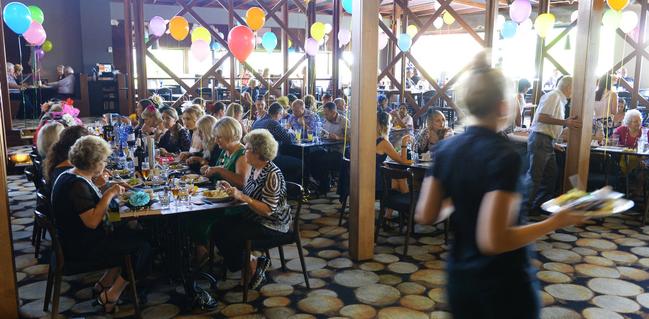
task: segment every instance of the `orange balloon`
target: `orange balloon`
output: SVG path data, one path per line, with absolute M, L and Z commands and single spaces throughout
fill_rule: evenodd
M 246 13 L 246 19 L 249 18 L 264 18 L 265 20 L 265 13 L 262 8 L 256 7 L 252 7 L 248 9 Z
M 607 2 L 610 8 L 614 10 L 619 11 L 623 10 L 630 2 L 629 0 L 607 0 Z
M 246 21 L 249 27 L 254 31 L 256 31 L 260 29 L 264 26 L 265 22 L 265 17 L 253 16 L 255 17 L 250 17 L 246 16 Z
M 189 25 L 187 21 L 184 17 L 178 16 L 174 16 L 169 22 L 169 30 L 172 37 L 178 41 L 181 41 L 185 39 L 189 33 Z

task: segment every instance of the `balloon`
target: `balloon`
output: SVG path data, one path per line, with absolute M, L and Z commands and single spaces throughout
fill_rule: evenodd
M 455 18 L 449 12 L 445 11 L 442 16 L 443 21 L 448 25 L 450 25 L 454 23 L 455 22 Z
M 604 14 L 602 18 L 602 23 L 604 27 L 609 28 L 613 30 L 617 29 L 620 23 L 621 18 L 621 14 L 619 11 L 611 10 L 613 9 L 608 9 Z
M 262 46 L 270 53 L 275 49 L 278 43 L 278 40 L 276 35 L 272 32 L 267 32 L 263 35 L 262 40 Z
M 193 42 L 198 40 L 202 40 L 206 43 L 210 43 L 211 41 L 211 35 L 209 31 L 209 30 L 204 27 L 201 26 L 194 29 L 191 33 L 191 41 Z
M 310 56 L 314 56 L 317 54 L 319 46 L 318 43 L 318 41 L 312 38 L 308 38 L 305 43 L 305 52 Z
M 29 9 L 32 19 L 32 21 L 35 21 L 41 24 L 43 23 L 44 19 L 44 13 L 38 6 L 32 5 L 27 8 Z
M 407 34 L 400 34 L 399 38 L 398 39 L 398 45 L 399 49 L 403 52 L 408 52 L 412 44 L 412 40 L 410 36 Z
M 149 22 L 149 24 L 148 29 L 150 34 L 156 36 L 156 37 L 160 37 L 165 33 L 166 29 L 166 24 L 163 18 L 159 16 L 154 16 Z
M 622 10 L 629 4 L 629 0 L 607 0 L 607 4 L 608 4 L 610 8 L 618 12 Z
M 265 13 L 261 8 L 257 7 L 251 7 L 251 8 L 247 10 L 245 19 L 247 24 L 252 30 L 256 31 L 260 29 L 264 26 L 265 22 L 265 18 L 266 14 Z
M 621 20 L 619 24 L 619 28 L 625 33 L 628 33 L 632 31 L 637 26 L 638 22 L 638 17 L 636 13 L 632 11 L 624 11 L 621 16 Z
M 387 45 L 389 40 L 389 38 L 385 32 L 381 31 L 380 30 L 378 37 L 378 49 L 380 50 L 384 49 Z
M 6 5 L 3 10 L 3 17 L 4 21 L 11 30 L 16 33 L 20 35 L 24 33 L 30 28 L 32 20 L 31 13 L 28 7 L 23 4 L 19 2 L 11 2 Z
M 221 47 L 220 43 L 216 41 L 213 41 L 211 45 L 211 50 L 216 51 L 220 51 Z
M 344 11 L 345 11 L 350 14 L 352 14 L 352 0 L 342 0 L 342 4 Z
M 169 30 L 172 37 L 178 41 L 181 41 L 185 39 L 189 33 L 189 25 L 187 21 L 184 17 L 178 16 L 174 16 L 169 22 Z
M 319 41 L 322 40 L 325 34 L 325 27 L 323 23 L 319 22 L 316 22 L 311 25 L 310 30 L 310 36 L 315 39 Z
M 517 33 L 519 32 L 523 34 L 529 32 L 533 30 L 534 25 L 530 18 L 526 19 L 521 23 L 519 25 L 517 29 Z
M 444 22 L 441 17 L 440 19 L 439 17 L 434 20 L 433 25 L 436 29 L 438 29 L 442 28 Z
M 292 47 L 293 43 L 292 44 L 292 40 L 289 39 L 288 42 L 288 46 L 289 48 Z
M 251 29 L 245 26 L 240 25 L 235 27 L 231 29 L 228 35 L 228 46 L 233 55 L 241 62 L 245 61 L 254 49 L 254 35 Z
M 496 28 L 498 30 L 502 30 L 502 28 L 506 20 L 505 16 L 501 14 L 500 13 L 497 17 Z
M 510 18 L 514 21 L 518 23 L 522 23 L 525 19 L 529 18 L 532 10 L 532 6 L 529 0 L 516 0 L 510 5 L 509 10 Z
M 190 49 L 191 52 L 194 57 L 195 58 L 199 61 L 203 61 L 210 56 L 210 48 L 208 43 L 201 39 L 198 39 L 192 43 Z
M 333 28 L 331 24 L 327 23 L 325 25 L 325 33 L 328 34 L 332 31 Z
M 409 25 L 406 30 L 406 33 L 412 38 L 417 34 L 418 30 L 418 28 L 414 25 Z
M 34 50 L 35 55 L 37 59 L 37 60 L 41 60 L 45 55 L 44 49 L 38 48 Z
M 338 37 L 340 46 L 343 46 L 347 44 L 351 41 L 351 33 L 349 30 L 345 29 L 340 29 L 339 32 Z
M 44 52 L 49 52 L 53 49 L 53 45 L 51 41 L 49 40 L 47 40 L 43 43 L 42 48 Z
M 571 23 L 577 20 L 578 18 L 578 10 L 576 10 L 572 12 L 571 17 Z
M 554 27 L 555 20 L 555 16 L 550 13 L 543 13 L 537 17 L 534 23 L 534 26 L 537 33 L 541 38 L 545 38 Z
M 515 22 L 511 21 L 506 21 L 503 26 L 501 33 L 502 37 L 505 39 L 511 38 L 516 34 L 518 26 Z
M 29 28 L 23 35 L 23 36 L 27 42 L 33 45 L 38 45 L 36 46 L 42 45 L 45 41 L 47 36 L 45 31 L 41 24 L 33 20 Z

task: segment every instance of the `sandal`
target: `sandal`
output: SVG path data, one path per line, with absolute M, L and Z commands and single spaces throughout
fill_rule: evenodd
M 100 294 L 107 290 L 111 286 L 104 286 L 101 282 L 97 282 L 92 289 L 92 298 L 94 299 L 100 296 Z M 96 287 L 99 286 L 99 288 Z
M 117 304 L 117 300 L 113 301 L 109 301 L 108 299 L 107 290 L 104 290 L 103 293 L 98 296 L 93 304 L 102 306 L 105 313 L 108 314 L 114 314 L 118 309 Z M 101 300 L 101 299 L 102 294 L 104 296 L 106 300 L 105 302 Z

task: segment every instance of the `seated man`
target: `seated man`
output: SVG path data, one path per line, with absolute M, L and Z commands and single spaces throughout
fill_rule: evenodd
M 48 85 L 49 87 L 58 88 L 58 97 L 63 100 L 73 97 L 74 93 L 75 76 L 73 68 L 69 66 L 65 68 L 65 76 L 61 80 L 53 82 Z
M 318 193 L 325 194 L 330 190 L 330 171 L 339 171 L 342 161 L 342 154 L 344 145 L 340 144 L 332 148 L 326 149 L 322 148 L 311 152 L 310 161 L 311 175 L 318 183 Z M 332 101 L 323 105 L 323 113 L 326 120 L 323 124 L 322 131 L 323 137 L 329 140 L 342 141 L 346 139 L 350 136 L 350 123 L 347 118 L 337 112 L 336 106 Z

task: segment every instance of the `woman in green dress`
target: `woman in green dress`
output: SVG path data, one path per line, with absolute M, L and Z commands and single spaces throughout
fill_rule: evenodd
M 250 167 L 245 160 L 244 156 L 245 150 L 244 145 L 240 143 L 242 136 L 242 128 L 239 122 L 234 118 L 226 116 L 219 120 L 213 128 L 213 135 L 220 150 L 214 166 L 204 165 L 200 170 L 203 175 L 209 178 L 214 182 L 222 180 L 226 181 L 231 185 L 238 188 L 242 188 L 244 184 L 245 176 L 249 173 Z M 239 213 L 241 209 L 234 208 L 226 210 L 222 213 L 206 214 L 198 216 L 193 220 L 191 228 L 191 233 L 194 240 L 197 244 L 196 260 L 201 261 L 206 259 L 208 250 L 206 246 L 211 235 L 212 226 L 223 216 L 231 216 Z

